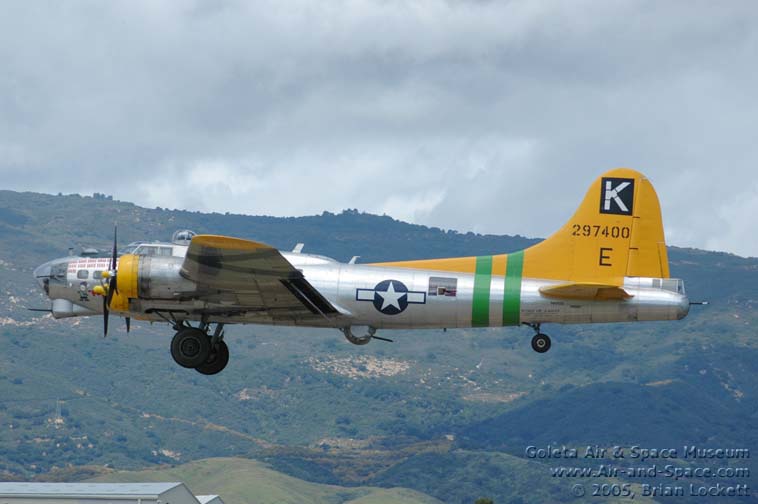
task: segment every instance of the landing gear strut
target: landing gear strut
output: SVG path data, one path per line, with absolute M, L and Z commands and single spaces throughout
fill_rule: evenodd
M 534 351 L 540 353 L 545 353 L 550 349 L 551 345 L 551 340 L 549 336 L 540 332 L 540 323 L 526 323 L 528 326 L 535 330 L 536 334 L 532 337 L 531 345 Z
M 216 374 L 222 371 L 229 361 L 229 350 L 223 339 L 223 324 L 218 324 L 212 337 L 208 335 L 206 323 L 197 328 L 182 324 L 176 327 L 177 331 L 171 342 L 171 354 L 177 364 L 183 367 L 195 369 L 201 374 L 210 375 Z

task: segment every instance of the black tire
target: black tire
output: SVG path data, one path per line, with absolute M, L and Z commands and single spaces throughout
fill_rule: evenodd
M 207 361 L 211 350 L 210 340 L 206 333 L 196 328 L 184 328 L 177 332 L 171 342 L 171 353 L 176 363 L 185 368 L 195 368 Z
M 197 367 L 196 370 L 200 373 L 206 375 L 214 375 L 220 373 L 225 368 L 229 361 L 229 352 L 228 347 L 224 341 L 220 341 L 216 346 L 216 348 L 212 350 L 206 362 Z
M 532 338 L 531 345 L 534 351 L 538 353 L 544 353 L 548 351 L 551 346 L 551 342 L 550 338 L 546 334 L 538 333 Z

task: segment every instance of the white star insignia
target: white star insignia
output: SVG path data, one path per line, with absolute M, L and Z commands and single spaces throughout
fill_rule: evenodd
M 392 306 L 396 307 L 399 311 L 401 309 L 399 301 L 402 297 L 408 294 L 405 292 L 396 292 L 394 289 L 394 283 L 390 282 L 389 288 L 385 291 L 376 291 L 377 294 L 382 297 L 383 301 L 381 311 L 384 311 L 387 307 Z

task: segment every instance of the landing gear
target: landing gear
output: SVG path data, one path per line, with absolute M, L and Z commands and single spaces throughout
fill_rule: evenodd
M 544 353 L 548 351 L 551 346 L 551 342 L 550 338 L 546 334 L 538 333 L 532 338 L 531 345 L 534 351 L 540 353 Z
M 218 324 L 212 337 L 207 334 L 207 324 L 203 323 L 200 328 L 191 327 L 186 325 L 177 325 L 177 331 L 171 343 L 171 355 L 180 366 L 197 370 L 200 374 L 211 375 L 219 373 L 225 368 L 229 360 L 229 348 L 223 340 L 223 324 Z
M 206 375 L 214 375 L 222 371 L 229 361 L 229 352 L 228 347 L 224 341 L 220 341 L 217 345 L 215 349 L 212 350 L 206 362 L 194 369 L 200 373 Z
M 376 336 L 376 329 L 372 326 L 348 326 L 341 328 L 341 330 L 349 342 L 355 345 L 366 345 L 374 339 L 389 342 L 393 342 L 393 340 L 387 338 Z M 365 332 L 364 336 L 356 336 L 355 332 Z
M 544 353 L 548 351 L 551 347 L 551 340 L 549 336 L 540 332 L 540 323 L 526 323 L 523 325 L 527 325 L 533 329 L 536 333 L 533 337 L 531 343 L 532 349 L 536 352 L 540 353 Z
M 360 346 L 368 344 L 374 337 L 376 329 L 370 326 L 365 326 L 355 327 L 349 326 L 341 329 L 347 340 L 351 343 L 355 345 L 360 345 Z M 362 336 L 357 336 L 353 333 L 354 329 L 360 332 L 366 331 L 366 334 Z
M 210 340 L 206 333 L 200 329 L 189 327 L 184 327 L 179 329 L 172 340 L 171 347 L 171 353 L 176 363 L 185 368 L 196 368 L 201 365 L 208 359 L 211 349 Z

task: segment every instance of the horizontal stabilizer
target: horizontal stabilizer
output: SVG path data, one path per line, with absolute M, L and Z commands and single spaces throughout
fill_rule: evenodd
M 621 287 L 611 285 L 592 283 L 568 283 L 558 285 L 541 287 L 540 292 L 544 295 L 550 297 L 567 299 L 588 300 L 615 300 L 628 299 L 634 297 Z

